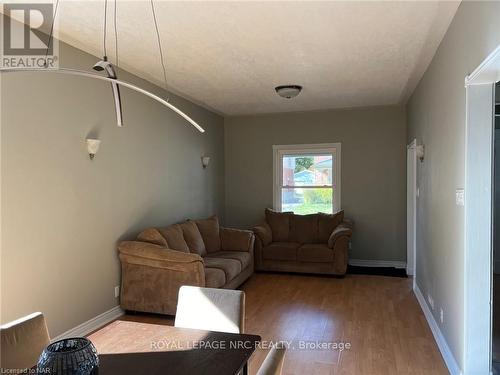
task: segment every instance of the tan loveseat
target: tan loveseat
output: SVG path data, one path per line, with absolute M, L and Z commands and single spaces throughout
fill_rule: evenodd
M 290 212 L 276 212 L 266 208 L 265 214 L 266 218 L 266 223 L 253 228 L 256 235 L 255 246 L 255 262 L 256 270 L 344 275 L 347 267 L 349 242 L 352 234 L 352 222 L 344 220 L 344 211 L 332 215 L 326 214 L 296 215 Z
M 120 306 L 126 310 L 148 312 L 175 315 L 179 288 L 183 285 L 232 289 L 236 288 L 252 275 L 254 268 L 253 246 L 254 248 L 254 236 L 251 231 L 238 230 L 219 227 L 218 219 L 214 216 L 208 219 L 189 221 L 164 228 L 149 228 L 139 234 L 136 241 L 124 241 L 119 246 L 119 256 L 122 268 L 121 297 Z

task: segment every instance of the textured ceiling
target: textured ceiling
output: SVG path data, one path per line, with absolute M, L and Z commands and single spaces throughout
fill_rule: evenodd
M 396 104 L 404 102 L 415 87 L 433 56 L 457 9 L 459 2 L 416 1 L 326 2 L 211 2 L 169 2 L 156 0 L 155 4 L 166 61 L 168 85 L 173 91 L 209 108 L 226 115 L 267 113 Z M 163 78 L 149 1 L 117 1 L 118 50 L 120 66 L 161 86 Z M 59 36 L 62 40 L 83 50 L 98 56 L 102 55 L 102 43 L 103 1 L 60 1 L 58 20 Z M 303 91 L 296 99 L 288 100 L 275 95 L 274 87 L 282 84 L 298 84 L 304 87 Z M 114 60 L 113 0 L 108 0 L 108 56 Z

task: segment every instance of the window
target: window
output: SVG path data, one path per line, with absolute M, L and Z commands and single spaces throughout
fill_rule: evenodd
M 341 164 L 340 153 L 340 143 L 332 144 L 302 145 L 273 145 L 274 157 L 274 208 L 279 211 L 291 211 L 297 214 L 308 214 L 320 212 L 327 213 L 334 213 L 340 210 L 340 168 Z

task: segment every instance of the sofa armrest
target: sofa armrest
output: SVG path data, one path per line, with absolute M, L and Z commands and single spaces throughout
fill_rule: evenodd
M 182 285 L 205 286 L 205 272 L 203 259 L 197 254 L 186 253 L 170 249 L 163 246 L 137 241 L 125 241 L 120 244 L 118 248 L 122 272 L 120 304 L 123 310 L 151 312 L 171 315 L 175 314 L 179 289 Z
M 137 264 L 159 268 L 178 268 L 189 264 L 199 262 L 203 267 L 203 259 L 197 254 L 183 252 L 170 249 L 154 244 L 137 241 L 124 241 L 118 246 L 120 260 L 123 262 Z
M 352 229 L 354 225 L 354 224 L 353 220 L 351 220 L 346 218 L 345 217 L 340 225 L 348 227 Z
M 270 227 L 267 223 L 263 223 L 263 224 L 257 226 L 253 228 L 253 230 L 255 234 L 262 242 L 263 246 L 267 246 L 268 245 L 272 242 L 272 231 Z
M 254 240 L 254 236 L 253 232 L 246 230 L 233 229 L 221 227 L 220 230 L 221 243 L 221 247 L 223 251 L 237 251 L 250 252 L 253 248 Z
M 352 230 L 350 226 L 344 224 L 340 224 L 334 229 L 329 238 L 328 243 L 328 247 L 333 249 L 336 241 L 343 237 L 347 237 L 347 239 L 350 239 L 352 235 Z

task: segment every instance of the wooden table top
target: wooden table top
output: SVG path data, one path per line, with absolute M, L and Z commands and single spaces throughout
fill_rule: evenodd
M 99 354 L 100 363 L 99 370 L 99 375 L 158 374 L 203 374 L 232 375 L 240 371 L 251 356 L 261 339 L 260 336 L 247 334 L 236 334 L 188 329 L 169 326 L 123 321 L 116 321 L 88 337 L 94 344 Z

